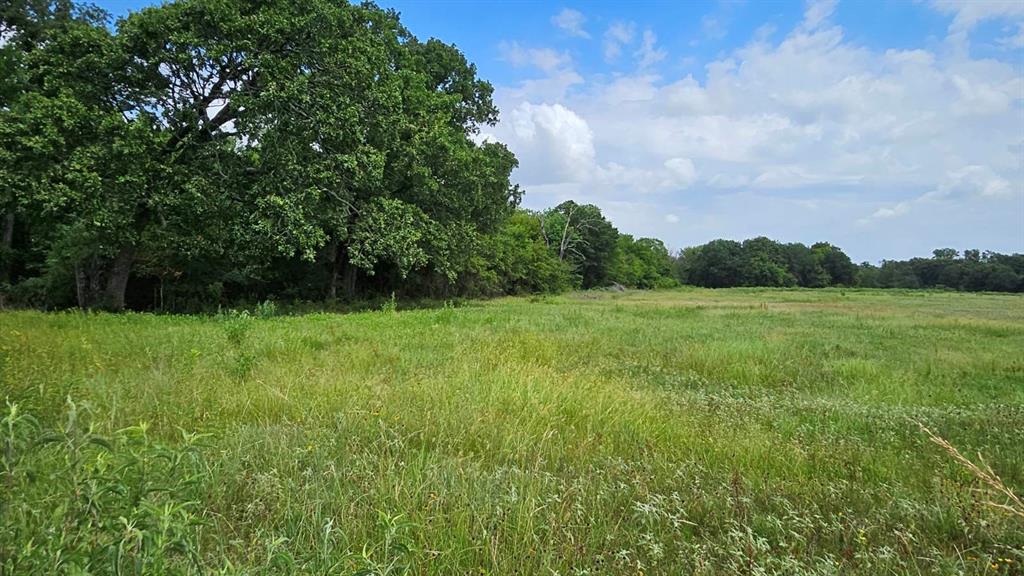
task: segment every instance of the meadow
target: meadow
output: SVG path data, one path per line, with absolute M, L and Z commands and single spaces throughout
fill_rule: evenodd
M 928 438 L 922 424 L 977 463 L 983 461 L 1018 495 L 1024 492 L 1024 296 L 914 291 L 841 290 L 681 289 L 668 291 L 582 292 L 550 297 L 510 298 L 408 311 L 397 306 L 353 314 L 273 315 L 269 309 L 213 316 L 0 312 L 0 389 L 3 466 L 0 470 L 0 574 L 117 573 L 344 574 L 1021 574 L 1024 561 L 1024 518 L 999 505 L 1013 504 Z

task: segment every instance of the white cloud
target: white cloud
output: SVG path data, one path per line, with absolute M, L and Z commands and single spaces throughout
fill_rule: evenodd
M 1005 49 L 1012 50 L 1024 48 L 1024 23 L 1017 23 L 1017 32 L 997 39 L 997 43 Z
M 544 73 L 544 76 L 524 81 L 516 88 L 506 89 L 510 101 L 517 102 L 538 100 L 548 102 L 561 100 L 571 87 L 583 83 L 584 79 L 574 70 L 571 56 L 567 52 L 554 50 L 550 48 L 525 47 L 517 42 L 502 41 L 498 46 L 500 58 L 517 68 L 534 68 Z
M 645 74 L 637 76 L 624 76 L 616 78 L 604 87 L 603 98 L 609 106 L 630 102 L 651 100 L 657 96 L 659 91 L 656 85 L 659 77 Z
M 835 11 L 837 4 L 837 0 L 810 0 L 807 4 L 802 25 L 807 30 L 814 30 L 825 24 Z
M 606 60 L 612 61 L 618 58 L 622 51 L 623 46 L 632 43 L 635 37 L 635 23 L 615 22 L 606 31 L 604 35 L 604 54 Z
M 900 202 L 891 207 L 884 207 L 877 210 L 872 214 L 872 218 L 879 219 L 885 219 L 897 217 L 908 212 L 910 208 L 910 203 L 906 202 Z
M 644 31 L 640 48 L 636 51 L 635 56 L 641 69 L 646 68 L 665 59 L 667 52 L 655 47 L 657 41 L 657 37 L 655 33 L 649 29 Z
M 539 176 L 530 183 L 545 184 L 560 182 L 577 182 L 586 180 L 595 168 L 595 152 L 592 132 L 587 122 L 573 111 L 559 104 L 532 104 L 525 101 L 511 112 L 511 125 L 514 138 L 524 146 L 518 146 L 521 163 L 529 162 L 532 173 Z
M 676 215 L 670 213 L 665 216 L 665 222 L 666 222 L 670 224 L 675 224 L 680 222 L 680 218 Z
M 584 28 L 586 20 L 585 16 L 579 11 L 568 8 L 567 7 L 551 18 L 552 23 L 557 27 L 571 36 L 586 38 L 591 38 Z
M 710 177 L 707 181 L 708 185 L 715 188 L 739 188 L 748 185 L 750 181 L 747 176 L 740 174 L 717 173 Z
M 672 183 L 678 188 L 687 188 L 696 182 L 697 178 L 697 174 L 693 161 L 687 158 L 673 158 L 664 162 L 664 166 L 672 177 Z
M 954 195 L 972 195 L 993 198 L 1007 198 L 1012 196 L 1012 189 L 1009 181 L 994 173 L 992 169 L 987 166 L 977 165 L 970 165 L 947 173 L 944 179 L 934 191 L 925 195 L 931 198 L 940 197 L 944 198 Z
M 969 35 L 980 23 L 991 20 L 1013 20 L 1018 21 L 1024 17 L 1024 3 L 1016 0 L 932 0 L 932 7 L 945 14 L 952 15 L 953 19 L 948 28 L 947 40 L 952 48 L 962 54 L 967 54 Z M 1016 45 L 1017 37 L 1011 36 L 997 40 L 1002 46 L 1011 48 L 1020 46 Z M 1021 42 L 1024 43 L 1024 30 L 1021 35 Z
M 583 84 L 584 80 L 582 76 L 573 70 L 568 69 L 559 71 L 543 78 L 532 79 L 524 81 L 517 87 L 502 90 L 504 103 L 510 103 L 514 106 L 523 101 L 538 102 L 555 102 L 563 100 L 568 92 L 575 86 Z M 503 105 L 500 110 L 506 110 L 509 106 Z
M 932 5 L 941 12 L 955 16 L 949 27 L 950 34 L 968 33 L 981 22 L 989 20 L 1024 17 L 1024 2 L 1009 0 L 933 0 Z
M 997 175 L 987 166 L 972 165 L 947 172 L 936 188 L 921 195 L 910 201 L 901 201 L 892 206 L 879 208 L 870 217 L 874 219 L 886 219 L 904 215 L 910 212 L 914 206 L 932 202 L 948 202 L 959 203 L 972 198 L 989 199 L 1005 199 L 1013 197 L 1014 191 L 1009 181 Z M 868 223 L 871 219 L 862 219 L 861 223 Z
M 516 67 L 532 66 L 548 73 L 564 68 L 571 64 L 571 57 L 565 52 L 559 52 L 549 48 L 529 48 L 521 46 L 518 42 L 500 42 L 499 51 L 502 59 Z

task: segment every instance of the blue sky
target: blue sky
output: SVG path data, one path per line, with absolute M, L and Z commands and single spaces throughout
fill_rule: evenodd
M 996 0 L 722 2 L 380 2 L 400 11 L 405 25 L 420 38 L 436 37 L 460 47 L 494 85 L 502 119 L 496 127 L 485 127 L 481 138 L 504 141 L 521 159 L 515 178 L 526 190 L 525 206 L 540 209 L 570 198 L 599 205 L 622 232 L 662 238 L 674 249 L 722 237 L 739 239 L 763 235 L 786 241 L 832 241 L 858 261 L 917 256 L 942 246 L 1024 252 L 1024 2 Z M 148 2 L 129 0 L 97 3 L 117 16 Z

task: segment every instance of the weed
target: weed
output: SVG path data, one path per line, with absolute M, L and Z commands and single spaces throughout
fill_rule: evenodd
M 381 308 L 381 312 L 387 314 L 393 314 L 397 313 L 398 307 L 397 300 L 394 292 L 392 292 L 389 298 L 382 303 Z
M 256 317 L 264 319 L 271 318 L 278 314 L 278 305 L 272 300 L 267 299 L 256 305 L 254 313 Z
M 258 362 L 258 358 L 251 345 L 249 339 L 253 326 L 253 317 L 246 311 L 231 313 L 223 323 L 223 328 L 229 348 L 229 370 L 235 381 L 242 382 L 252 371 Z
M 64 424 L 53 430 L 42 430 L 35 419 L 19 412 L 18 404 L 10 403 L 3 424 L 5 429 L 4 490 L 0 496 L 0 574 L 84 573 L 151 574 L 200 572 L 199 529 L 205 524 L 197 488 L 207 476 L 195 435 L 183 435 L 174 449 L 151 440 L 144 425 L 118 430 L 110 438 L 96 433 L 88 409 L 68 399 Z

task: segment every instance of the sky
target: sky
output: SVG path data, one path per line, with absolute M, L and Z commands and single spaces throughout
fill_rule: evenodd
M 500 123 L 482 128 L 479 139 L 505 142 L 521 161 L 512 178 L 526 190 L 523 206 L 539 210 L 569 199 L 598 205 L 622 233 L 662 238 L 673 250 L 723 237 L 740 240 L 761 235 L 788 242 L 828 241 L 843 248 L 856 262 L 925 256 L 939 246 L 1024 253 L 1024 0 L 815 1 L 499 2 L 381 0 L 379 4 L 400 11 L 403 23 L 420 39 L 435 37 L 459 47 L 495 87 Z M 141 0 L 109 0 L 96 3 L 118 16 L 152 2 Z

